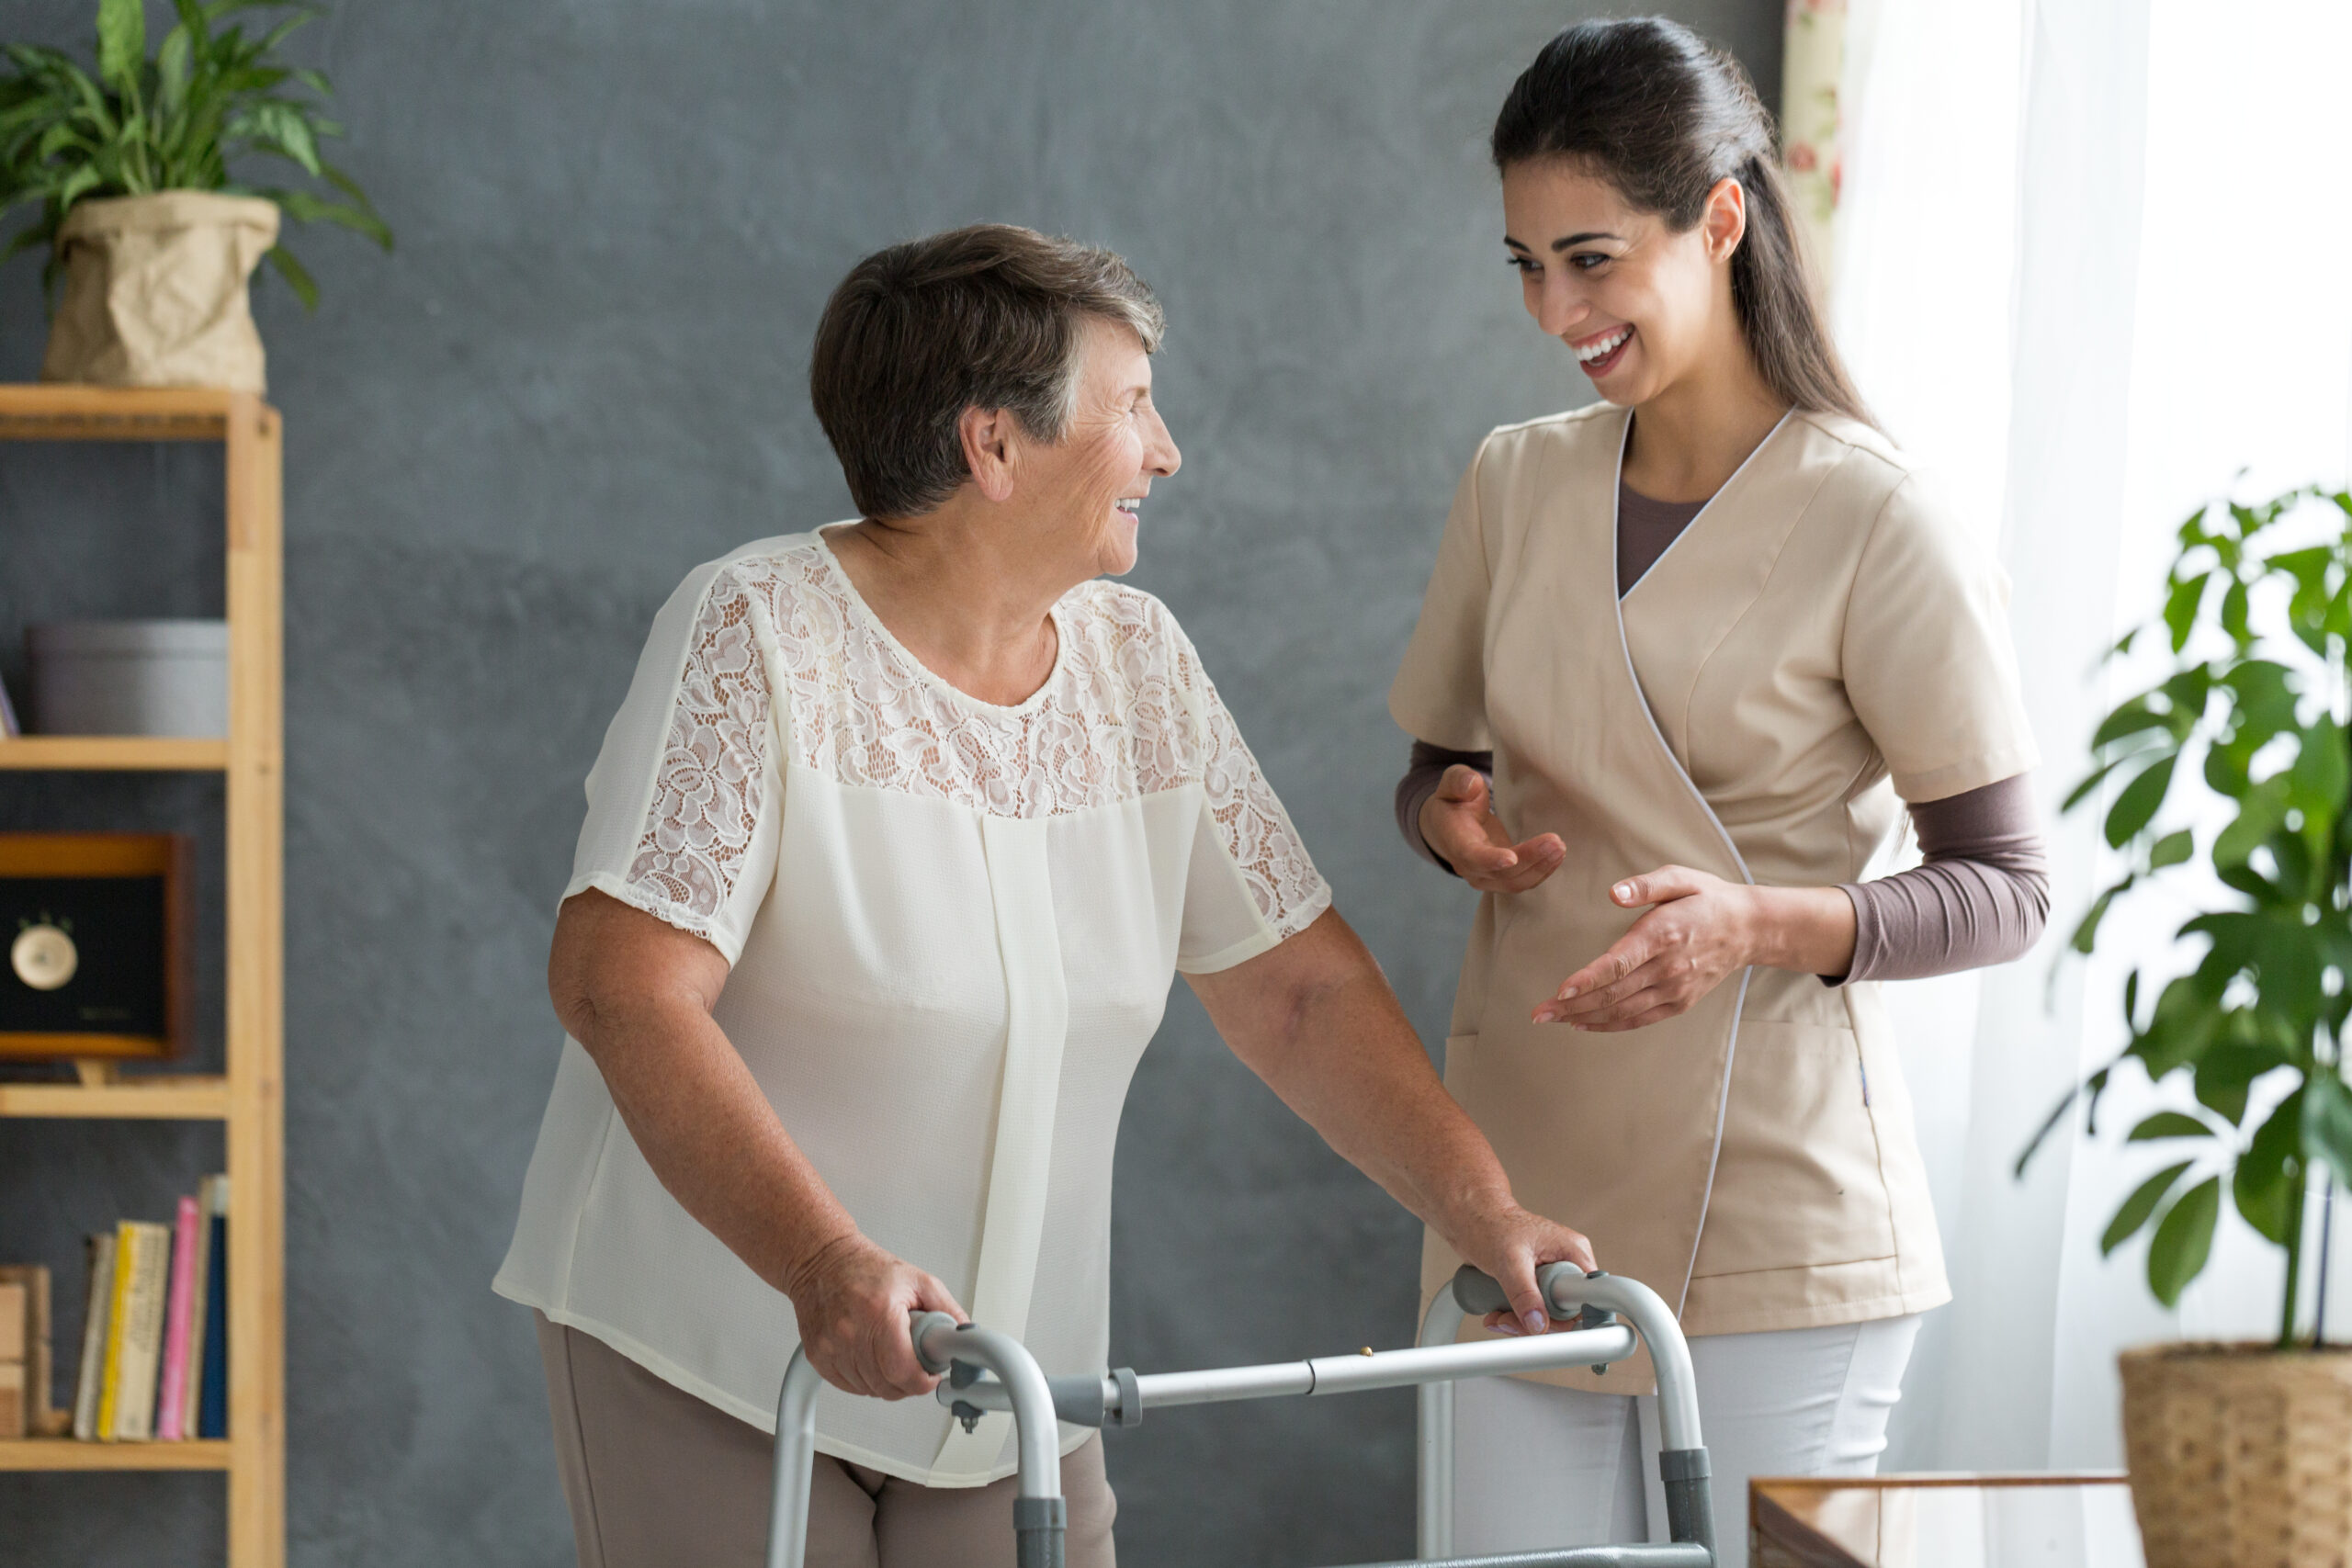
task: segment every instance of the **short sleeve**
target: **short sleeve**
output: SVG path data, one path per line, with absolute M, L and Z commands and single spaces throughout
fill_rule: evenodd
M 1484 442 L 1458 486 L 1440 543 L 1437 561 L 1425 594 L 1421 614 L 1388 698 L 1391 716 L 1409 736 L 1445 749 L 1472 751 L 1492 750 L 1485 700 L 1485 630 L 1492 578 L 1478 482 L 1487 446 Z
M 565 897 L 593 887 L 711 942 L 733 964 L 773 878 L 781 797 L 781 769 L 757 597 L 730 563 L 713 563 L 693 573 L 658 613 L 627 696 L 610 726 L 587 783 L 588 808 Z
M 1213 973 L 1240 964 L 1302 931 L 1331 906 L 1331 893 L 1187 640 L 1177 631 L 1178 689 L 1190 711 L 1202 761 L 1203 804 L 1187 867 L 1177 968 L 1187 974 Z
M 1883 506 L 1859 562 L 1849 604 L 1840 656 L 1849 704 L 1887 761 L 1898 795 L 1914 803 L 1942 799 L 2030 772 L 2040 758 L 2024 707 L 2007 614 L 2007 577 L 1946 507 L 1911 476 L 1899 484 Z

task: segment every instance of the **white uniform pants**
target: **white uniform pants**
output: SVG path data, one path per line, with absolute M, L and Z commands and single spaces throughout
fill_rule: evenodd
M 1508 1378 L 1485 1378 L 1456 1384 L 1454 1552 L 1464 1555 L 1666 1540 L 1655 1398 L 1595 1393 Z M 1831 1327 L 1697 1337 L 1690 1340 L 1703 1437 L 1710 1451 L 1719 1558 L 1724 1568 L 1747 1568 L 1747 1485 L 1752 1474 L 1873 1475 L 1920 1321 L 1914 1315 Z

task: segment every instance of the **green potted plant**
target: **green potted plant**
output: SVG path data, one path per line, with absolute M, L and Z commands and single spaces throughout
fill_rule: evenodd
M 13 43 L 5 50 L 12 73 L 0 80 L 0 212 L 32 205 L 38 213 L 0 254 L 46 246 L 45 290 L 64 280 L 41 370 L 42 378 L 121 385 L 211 385 L 261 390 L 264 355 L 246 300 L 247 278 L 266 258 L 309 308 L 316 306 L 315 282 L 277 239 L 280 217 L 342 224 L 390 247 L 391 235 L 355 181 L 320 156 L 320 141 L 342 132 L 322 111 L 331 87 L 319 72 L 280 62 L 279 46 L 321 8 L 303 0 L 172 0 L 176 20 L 150 58 L 143 0 L 98 0 L 94 72 L 56 49 Z M 254 158 L 277 159 L 314 184 L 302 187 L 243 185 L 231 172 Z M 239 13 L 273 12 L 267 30 L 248 37 Z
M 2106 1253 L 2148 1229 L 2147 1282 L 2167 1307 L 2206 1267 L 2224 1201 L 2285 1256 L 2285 1282 L 2276 1337 L 2258 1344 L 2176 1344 L 2126 1350 L 2121 1359 L 2125 1434 L 2134 1498 L 2151 1568 L 2345 1563 L 2352 1551 L 2352 1355 L 2299 1323 L 2312 1180 L 2352 1181 L 2352 1092 L 2343 1074 L 2352 998 L 2352 493 L 2308 487 L 2257 503 L 2203 507 L 2181 525 L 2161 615 L 2121 639 L 2116 656 L 2159 637 L 2167 672 L 2107 714 L 2092 739 L 2094 766 L 2065 804 L 2075 810 L 2117 779 L 2103 822 L 2106 842 L 2129 859 L 2125 875 L 2099 894 L 2072 938 L 2075 952 L 2092 953 L 2109 911 L 2160 882 L 2198 909 L 2176 933 L 2197 953 L 2194 967 L 2154 988 L 2132 968 L 2123 988 L 2130 1044 L 2082 1087 L 2095 1131 L 2098 1100 L 2123 1062 L 2135 1062 L 2151 1081 L 2187 1080 L 2190 1108 L 2157 1110 L 2130 1129 L 2128 1141 L 2165 1144 L 2175 1155 L 2125 1199 L 2101 1238 Z M 2194 778 L 2211 798 L 2195 825 L 2181 825 Z

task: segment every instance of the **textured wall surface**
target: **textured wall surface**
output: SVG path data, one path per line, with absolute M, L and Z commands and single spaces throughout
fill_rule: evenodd
M 848 502 L 804 396 L 808 344 L 824 295 L 854 258 L 888 242 L 980 218 L 1020 221 L 1115 246 L 1163 293 L 1172 325 L 1157 376 L 1185 470 L 1154 492 L 1136 578 L 1182 618 L 1327 874 L 1429 1037 L 1441 1034 L 1470 901 L 1396 843 L 1386 800 L 1404 745 L 1383 708 L 1454 479 L 1482 431 L 1589 397 L 1566 355 L 1529 328 L 1503 265 L 1484 133 L 1509 82 L 1544 36 L 1585 7 L 1529 0 L 1057 0 L 989 5 L 653 0 L 346 0 L 299 51 L 333 74 L 353 137 L 341 152 L 400 232 L 390 258 L 336 231 L 293 235 L 327 298 L 307 319 L 274 278 L 255 287 L 288 438 L 289 1487 L 295 1563 L 570 1562 L 528 1318 L 488 1293 L 558 1051 L 539 977 L 588 766 L 654 608 L 688 568 L 744 540 L 842 517 Z M 1118 1159 L 1114 1355 L 1148 1370 L 1297 1356 L 1409 1337 L 1418 1228 L 1231 1061 L 1182 987 L 1129 1102 Z M 1331 1562 L 1409 1551 L 1411 1404 L 1398 1393 L 1177 1413 L 1109 1439 L 1127 1564 Z M 21 693 L 23 626 L 78 615 L 218 614 L 219 458 L 207 451 L 113 447 L 0 450 L 0 672 Z M 78 1235 L 121 1214 L 157 1216 L 221 1156 L 210 1130 L 0 1122 L 0 1256 L 58 1265 L 61 1323 L 79 1323 Z M 216 1477 L 0 1477 L 0 1557 L 19 1565 L 218 1561 L 222 1492 Z M 0 827 L 180 826 L 205 833 L 216 909 L 218 785 L 184 780 L 0 779 Z M 1667 7 L 1736 49 L 1772 93 L 1780 7 L 1773 0 L 1681 0 Z M 0 270 L 0 379 L 30 379 L 44 331 L 34 261 Z M 78 44 L 88 0 L 15 0 L 8 36 Z

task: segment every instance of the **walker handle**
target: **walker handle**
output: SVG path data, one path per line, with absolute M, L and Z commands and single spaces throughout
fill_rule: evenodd
M 1466 1263 L 1458 1269 L 1451 1284 L 1454 1297 L 1465 1314 L 1479 1314 L 1493 1312 L 1511 1310 L 1511 1304 L 1498 1280 Z M 1571 1263 L 1556 1262 L 1540 1266 L 1535 1276 L 1545 1303 L 1547 1313 L 1555 1321 L 1567 1321 L 1579 1315 L 1581 1308 L 1564 1309 L 1556 1303 L 1552 1288 L 1553 1278 L 1566 1270 L 1576 1280 L 1590 1279 Z
M 917 1360 L 926 1373 L 941 1377 L 950 1371 L 952 1362 L 944 1357 L 936 1359 L 925 1348 L 925 1338 L 938 1332 L 953 1333 L 958 1325 L 956 1319 L 946 1314 L 934 1311 L 918 1310 L 910 1314 L 910 1335 Z

